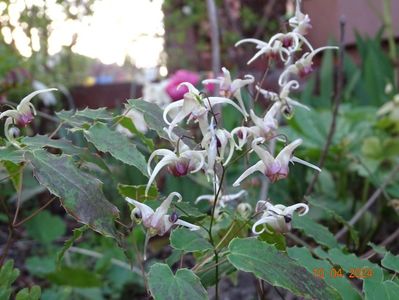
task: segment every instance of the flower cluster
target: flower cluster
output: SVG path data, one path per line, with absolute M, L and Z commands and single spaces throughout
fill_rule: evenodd
M 279 122 L 282 116 L 291 116 L 295 107 L 309 110 L 308 107 L 291 98 L 290 92 L 300 87 L 299 79 L 313 72 L 313 58 L 322 51 L 333 47 L 313 48 L 305 36 L 311 27 L 309 16 L 302 13 L 300 9 L 300 0 L 296 0 L 296 13 L 288 22 L 292 29 L 289 33 L 278 33 L 267 41 L 252 39 L 244 39 L 236 43 L 236 47 L 245 43 L 255 43 L 257 51 L 248 64 L 261 57 L 265 57 L 270 62 L 282 63 L 284 67 L 278 81 L 280 88 L 278 93 L 266 90 L 255 83 L 255 78 L 248 74 L 242 78 L 232 79 L 229 70 L 222 68 L 222 76 L 215 79 L 207 79 L 202 82 L 205 87 L 211 84 L 216 85 L 220 94 L 214 97 L 199 91 L 191 82 L 184 82 L 176 86 L 176 90 L 186 89 L 181 98 L 165 106 L 162 117 L 167 125 L 165 129 L 172 149 L 158 149 L 153 152 L 148 161 L 148 173 L 150 177 L 146 190 L 146 195 L 160 172 L 165 169 L 174 176 L 184 176 L 195 173 L 203 173 L 212 183 L 214 194 L 198 196 L 195 203 L 205 200 L 209 202 L 213 208 L 211 217 L 217 220 L 221 211 L 227 204 L 241 199 L 248 193 L 244 190 L 230 191 L 226 183 L 224 173 L 230 164 L 235 153 L 245 149 L 247 154 L 255 153 L 259 161 L 247 169 L 233 182 L 232 187 L 238 187 L 250 176 L 257 172 L 262 173 L 271 184 L 289 176 L 289 164 L 297 162 L 320 172 L 318 167 L 295 156 L 293 151 L 301 145 L 302 140 L 298 139 L 288 142 L 279 138 Z M 256 207 L 255 216 L 259 217 L 253 225 L 253 233 L 256 235 L 268 230 L 268 226 L 279 232 L 283 233 L 290 230 L 290 223 L 294 212 L 301 209 L 300 215 L 306 214 L 310 208 L 305 204 L 301 203 L 286 207 L 281 204 L 274 205 L 270 201 L 260 200 Z M 140 217 L 151 234 L 164 234 L 173 224 L 186 226 L 193 230 L 199 229 L 199 227 L 180 220 L 174 214 L 168 215 L 167 209 L 171 202 L 171 198 L 176 195 L 181 199 L 179 194 L 172 192 L 155 212 L 140 202 L 130 199 L 125 199 L 136 206 L 134 218 Z M 269 109 L 260 116 L 244 102 L 243 89 L 252 85 L 271 104 Z M 221 127 L 219 111 L 223 105 L 228 106 L 240 113 L 243 118 L 243 126 L 231 129 Z M 186 143 L 185 136 L 180 136 L 175 132 L 182 132 L 184 124 L 198 124 L 198 139 L 193 143 Z M 243 202 L 237 205 L 238 213 L 248 218 L 252 210 L 248 203 Z M 267 148 L 267 143 L 286 142 L 277 156 Z M 152 167 L 155 157 L 162 158 Z M 303 53 L 297 60 L 296 55 Z M 241 151 L 241 156 L 237 155 L 237 162 L 242 155 Z

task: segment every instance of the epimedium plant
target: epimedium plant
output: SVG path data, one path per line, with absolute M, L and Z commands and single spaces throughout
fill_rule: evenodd
M 217 96 L 209 96 L 186 81 L 176 88 L 185 90 L 183 99 L 173 102 L 162 109 L 155 104 L 140 100 L 127 100 L 125 114 L 114 116 L 104 108 L 75 111 L 62 111 L 56 114 L 61 122 L 54 132 L 47 135 L 26 136 L 23 131 L 35 119 L 36 111 L 31 101 L 35 95 L 53 90 L 36 91 L 24 98 L 18 106 L 2 112 L 0 118 L 4 122 L 5 138 L 0 149 L 0 159 L 17 191 L 16 207 L 14 215 L 3 200 L 9 219 L 9 237 L 1 258 L 4 262 L 15 230 L 46 208 L 48 203 L 21 220 L 23 174 L 27 169 L 54 196 L 49 202 L 59 199 L 66 212 L 84 226 L 68 241 L 57 257 L 60 263 L 65 253 L 87 228 L 112 239 L 124 250 L 133 266 L 130 270 L 142 274 L 144 288 L 156 299 L 207 299 L 207 287 L 215 286 L 215 298 L 219 299 L 219 283 L 222 277 L 238 271 L 251 272 L 261 283 L 266 282 L 278 290 L 283 288 L 300 297 L 315 299 L 359 299 L 364 295 L 368 298 L 394 299 L 399 290 L 399 285 L 391 275 L 399 269 L 398 259 L 384 249 L 376 248 L 384 257 L 381 263 L 383 267 L 350 253 L 344 244 L 340 244 L 326 227 L 314 221 L 306 214 L 318 205 L 314 202 L 292 203 L 266 197 L 251 202 L 251 179 L 256 175 L 262 176 L 271 185 L 290 176 L 290 163 L 298 163 L 310 168 L 314 172 L 322 172 L 318 167 L 294 155 L 294 151 L 303 143 L 301 138 L 290 140 L 280 130 L 280 124 L 294 114 L 294 108 L 305 114 L 311 109 L 294 99 L 289 95 L 300 86 L 298 79 L 312 72 L 312 60 L 319 52 L 337 47 L 313 48 L 305 37 L 311 25 L 309 16 L 301 12 L 298 0 L 295 15 L 289 21 L 291 32 L 277 34 L 268 41 L 244 39 L 235 44 L 254 43 L 257 51 L 248 63 L 265 56 L 269 62 L 265 69 L 281 62 L 285 67 L 278 80 L 280 91 L 276 93 L 262 88 L 262 81 L 255 85 L 259 93 L 248 101 L 244 95 L 244 87 L 255 84 L 255 78 L 251 75 L 232 80 L 230 72 L 223 67 L 223 77 L 205 80 L 204 85 L 214 84 L 219 92 Z M 121 164 L 135 168 L 137 175 L 147 181 L 140 185 L 117 184 L 118 191 L 127 202 L 121 203 L 107 198 L 98 172 L 111 176 L 117 171 L 107 162 L 107 156 Z M 179 189 L 161 197 L 155 181 L 166 172 L 180 180 L 186 177 L 212 193 L 199 195 L 195 199 L 187 199 Z M 300 229 L 317 244 L 318 248 L 306 247 L 287 247 L 285 241 L 292 228 Z M 173 250 L 165 262 L 150 253 L 151 240 L 165 236 Z M 136 246 L 133 257 L 127 247 L 132 227 L 144 229 L 143 255 Z M 153 131 L 144 136 L 126 114 L 131 110 L 141 113 L 147 126 Z M 65 138 L 53 138 L 64 125 L 69 133 L 83 141 L 87 147 L 80 147 Z M 225 128 L 225 114 L 233 111 L 242 118 L 235 128 Z M 267 110 L 260 113 L 255 111 L 254 102 L 261 95 L 272 103 Z M 0 272 L 14 279 L 12 263 L 8 261 Z M 351 274 L 363 282 L 361 292 L 349 282 Z M 121 125 L 136 137 L 132 140 L 116 130 Z M 128 208 L 130 212 L 131 225 L 120 212 Z M 12 280 L 7 280 L 4 299 L 8 298 Z M 190 268 L 182 266 L 184 256 L 190 259 Z M 345 227 L 352 231 L 351 225 L 341 220 Z M 278 147 L 282 148 L 276 156 L 273 150 Z M 36 286 L 31 292 L 38 293 Z

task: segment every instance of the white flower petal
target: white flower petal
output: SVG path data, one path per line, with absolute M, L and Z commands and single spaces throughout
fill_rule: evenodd
M 265 169 L 265 166 L 263 162 L 261 160 L 254 165 L 249 168 L 233 183 L 233 187 L 236 187 L 240 185 L 240 184 L 245 178 L 258 171 L 263 173 Z

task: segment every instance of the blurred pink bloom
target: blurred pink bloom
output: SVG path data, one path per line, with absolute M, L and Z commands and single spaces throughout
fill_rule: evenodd
M 199 82 L 200 78 L 199 74 L 186 70 L 179 70 L 169 78 L 169 82 L 167 86 L 166 85 L 166 90 L 167 94 L 171 97 L 173 101 L 179 100 L 183 98 L 184 94 L 188 93 L 188 89 L 186 86 L 182 86 L 182 87 L 178 89 L 177 87 L 183 82 L 188 82 L 192 84 L 192 85 L 196 85 Z

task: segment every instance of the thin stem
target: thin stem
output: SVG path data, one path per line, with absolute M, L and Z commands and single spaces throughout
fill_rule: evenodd
M 23 167 L 20 171 L 19 177 L 19 181 L 17 193 L 17 199 L 16 210 L 12 224 L 13 228 L 15 226 L 18 216 L 21 204 L 22 189 L 23 179 Z
M 61 121 L 63 122 L 60 122 L 56 129 L 49 135 L 49 137 L 51 140 L 62 127 L 65 123 L 65 121 Z
M 341 102 L 343 85 L 344 83 L 344 75 L 343 71 L 344 57 L 345 43 L 344 45 L 345 37 L 345 30 L 346 22 L 344 18 L 341 18 L 340 23 L 340 37 L 339 60 L 337 70 L 337 86 L 335 96 L 333 101 L 333 105 L 332 120 L 329 130 L 326 142 L 319 161 L 318 167 L 322 169 L 325 163 L 329 149 L 332 143 L 332 140 L 336 130 L 336 126 L 339 109 Z M 313 190 L 319 176 L 319 172 L 315 172 L 313 177 L 304 195 L 309 195 Z
M 18 227 L 22 225 L 26 222 L 33 218 L 34 217 L 42 211 L 54 201 L 58 197 L 54 196 L 47 202 L 42 206 L 35 211 L 30 215 L 19 222 L 14 224 L 14 228 Z
M 357 222 L 370 207 L 375 203 L 378 198 L 383 192 L 383 191 L 387 185 L 395 179 L 395 175 L 399 172 L 399 163 L 389 174 L 381 185 L 371 196 L 367 201 L 357 212 L 351 219 L 348 223 L 349 226 L 352 226 L 357 223 Z M 335 236 L 336 240 L 342 237 L 348 230 L 348 226 L 346 226 L 340 230 Z

